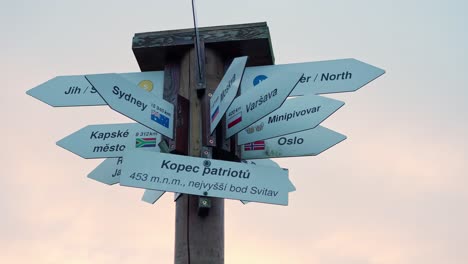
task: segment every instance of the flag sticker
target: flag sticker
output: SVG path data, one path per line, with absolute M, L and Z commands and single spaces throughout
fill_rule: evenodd
M 213 113 L 211 117 L 211 122 L 213 122 L 213 121 L 217 116 L 219 113 L 219 105 L 218 105 Z
M 265 141 L 263 140 L 259 140 L 261 141 L 257 141 L 245 144 L 244 147 L 244 151 L 261 150 L 265 150 Z
M 238 112 L 229 118 L 228 123 L 228 128 L 230 128 L 234 126 L 242 121 L 242 111 L 238 111 Z
M 152 147 L 156 147 L 156 138 L 154 137 L 150 138 L 136 138 L 136 148 Z
M 169 128 L 169 122 L 170 118 L 163 114 L 162 114 L 155 110 L 152 110 L 151 113 L 151 120 L 152 120 L 161 125 L 167 128 Z

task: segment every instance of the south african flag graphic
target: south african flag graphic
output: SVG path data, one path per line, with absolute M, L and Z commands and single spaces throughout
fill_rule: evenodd
M 156 138 L 154 137 L 150 138 L 136 138 L 136 148 L 154 147 L 156 147 Z

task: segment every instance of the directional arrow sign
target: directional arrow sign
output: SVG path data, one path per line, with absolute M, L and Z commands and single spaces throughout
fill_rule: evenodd
M 230 105 L 234 99 L 237 93 L 244 70 L 247 59 L 247 56 L 235 58 L 226 72 L 218 86 L 210 99 L 210 133 L 212 133 Z
M 249 143 L 242 146 L 241 153 L 241 157 L 244 159 L 254 159 L 277 158 L 284 157 L 307 156 L 315 156 L 346 139 L 346 136 L 321 126 L 317 126 L 316 128 L 307 130 L 300 132 L 287 135 Z
M 143 149 L 153 151 L 159 151 L 158 143 L 161 141 L 161 135 L 148 128 L 137 123 L 125 123 L 121 124 L 89 125 L 66 137 L 57 142 L 58 145 L 84 158 L 98 158 L 121 157 L 125 151 L 132 149 Z
M 88 174 L 88 178 L 93 179 L 99 182 L 104 183 L 108 185 L 112 185 L 120 182 L 120 178 L 123 160 L 123 157 L 117 158 L 107 158 L 97 167 L 93 171 Z M 152 190 L 146 189 L 142 198 L 142 201 L 153 204 L 165 193 L 164 191 Z M 275 162 L 269 159 L 260 159 L 253 161 L 249 160 L 245 160 L 241 162 L 258 166 L 264 166 L 280 168 L 280 166 Z M 249 201 L 242 201 L 245 205 Z M 292 191 L 296 190 L 293 187 L 291 190 Z
M 90 106 L 105 105 L 106 103 L 99 95 L 96 90 L 86 79 L 84 75 L 77 75 L 75 76 L 59 76 L 52 79 L 27 91 L 27 94 L 45 103 L 55 107 L 76 106 Z M 157 97 L 162 98 L 163 85 L 164 75 L 164 71 L 153 71 L 149 72 L 121 73 L 120 76 L 130 81 L 135 88 L 142 88 L 150 92 Z
M 378 77 L 386 72 L 381 69 L 355 59 L 342 59 L 338 60 L 298 63 L 267 66 L 246 67 L 241 85 L 241 94 L 242 94 L 253 88 L 257 83 L 272 77 L 278 73 L 282 75 L 288 75 L 287 71 L 305 73 L 296 87 L 292 92 L 290 96 L 296 96 L 308 94 L 323 94 L 355 91 Z M 295 75 L 289 77 L 295 80 Z
M 252 89 L 245 93 L 235 99 L 227 111 L 226 118 L 226 138 L 230 137 L 256 121 L 280 107 L 283 102 L 289 95 L 291 91 L 298 84 L 301 75 L 297 73 L 289 73 L 286 75 L 277 74 L 267 80 L 262 82 L 254 89 Z
M 120 180 L 121 169 L 121 165 L 123 161 L 122 157 L 117 158 L 108 158 L 104 160 L 101 164 L 88 174 L 88 178 L 93 179 L 99 182 L 111 185 L 118 183 Z
M 103 74 L 99 75 L 87 75 L 85 76 L 111 108 L 118 112 L 172 139 L 173 137 L 174 106 L 170 103 L 151 94 L 141 89 L 134 89 L 132 83 L 116 74 Z
M 124 162 L 120 179 L 120 184 L 126 186 L 207 196 L 276 204 L 287 205 L 288 201 L 288 193 L 294 188 L 288 177 L 288 171 L 280 168 L 258 166 L 241 163 L 207 159 L 186 156 L 166 154 L 155 152 L 146 152 L 134 150 L 124 155 Z
M 238 144 L 243 144 L 288 134 L 314 128 L 340 108 L 340 107 L 344 105 L 344 102 L 316 95 L 307 95 L 286 100 L 281 107 L 240 132 L 238 135 Z

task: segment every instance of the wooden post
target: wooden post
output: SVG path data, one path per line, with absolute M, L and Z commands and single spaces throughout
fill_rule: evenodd
M 176 201 L 176 223 L 175 246 L 175 264 L 195 264 L 199 263 L 214 264 L 220 264 L 224 263 L 224 199 L 211 198 L 211 207 L 208 215 L 203 217 L 198 215 L 199 205 L 199 200 L 197 196 L 188 195 L 184 195 Z M 196 72 L 197 67 L 196 55 L 193 48 L 182 60 L 181 67 L 181 90 L 188 91 L 190 105 L 189 144 L 189 156 L 202 156 L 202 104 L 205 96 L 214 90 L 222 77 L 223 69 L 223 62 L 220 56 L 211 50 L 206 50 L 206 73 L 207 89 L 205 93 L 202 97 L 198 97 Z
M 178 73 L 177 69 L 167 64 L 180 65 L 180 74 L 166 74 L 164 98 L 175 103 L 175 94 L 167 90 L 174 86 L 178 91 L 179 98 L 177 102 L 176 111 L 181 111 L 184 100 L 180 100 L 180 96 L 189 100 L 189 109 L 188 120 L 186 115 L 177 115 L 184 119 L 175 123 L 188 125 L 187 137 L 182 126 L 176 125 L 176 134 L 175 141 L 170 141 L 169 151 L 180 154 L 187 154 L 191 156 L 234 160 L 236 155 L 230 145 L 236 147 L 236 141 L 231 139 L 230 144 L 224 140 L 222 131 L 214 132 L 218 137 L 215 143 L 207 141 L 206 127 L 207 109 L 208 96 L 213 93 L 223 76 L 225 67 L 234 57 L 249 55 L 247 66 L 270 65 L 274 62 L 268 28 L 265 23 L 248 24 L 200 28 L 200 37 L 204 44 L 206 83 L 206 88 L 204 93 L 197 92 L 197 61 L 193 43 L 193 29 L 188 29 L 160 32 L 138 33 L 133 39 L 133 51 L 142 71 L 164 70 Z M 207 201 L 211 206 L 207 214 L 199 214 L 200 197 L 191 195 L 182 195 L 176 202 L 175 259 L 174 264 L 224 264 L 224 199 L 210 197 Z M 167 79 L 177 75 L 179 80 Z M 188 144 L 181 142 L 179 140 L 188 140 Z

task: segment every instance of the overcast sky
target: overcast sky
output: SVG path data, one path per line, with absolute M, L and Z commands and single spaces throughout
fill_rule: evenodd
M 357 0 L 299 1 L 198 0 L 197 8 L 200 27 L 267 21 L 277 64 L 347 58 L 355 58 L 386 70 L 386 74 L 356 92 L 328 96 L 347 103 L 321 125 L 346 135 L 348 139 L 316 157 L 276 159 L 281 166 L 288 168 L 297 191 L 290 194 L 288 207 L 256 203 L 245 205 L 233 200 L 226 200 L 225 264 L 246 263 L 359 264 L 468 264 L 468 194 L 467 190 L 468 78 L 467 1 L 400 0 L 386 1 Z M 143 263 L 173 263 L 175 205 L 169 193 L 154 205 L 141 202 L 142 190 L 101 184 L 85 177 L 102 161 L 83 159 L 55 145 L 56 141 L 89 124 L 120 123 L 131 121 L 105 106 L 91 107 L 53 108 L 25 94 L 27 90 L 56 76 L 111 72 L 137 72 L 139 68 L 131 50 L 132 36 L 138 32 L 159 31 L 193 27 L 190 1 L 54 0 L 0 0 L 0 67 L 3 84 L 0 105 L 3 124 L 0 131 L 5 146 L 0 154 L 0 263 L 68 263 L 72 264 Z

